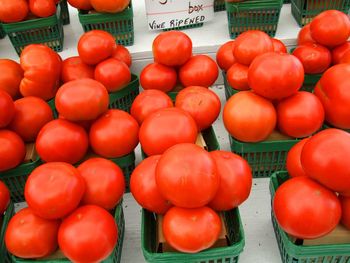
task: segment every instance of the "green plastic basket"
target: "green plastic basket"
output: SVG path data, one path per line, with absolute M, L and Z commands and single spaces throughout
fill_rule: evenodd
M 179 92 L 173 91 L 167 93 L 169 97 L 170 97 L 173 102 L 175 102 L 176 98 L 176 97 Z
M 322 74 L 314 74 L 316 75 L 305 74 L 304 82 L 302 88 L 300 90 L 304 91 L 313 92 L 315 87 L 317 83 L 320 79 L 322 76 Z
M 6 35 L 6 34 L 1 23 L 0 24 L 0 39 L 4 38 Z
M 122 170 L 124 175 L 126 187 L 126 192 L 130 192 L 130 177 L 132 173 L 135 168 L 135 153 L 133 150 L 133 152 L 125 156 L 119 158 L 109 159 L 118 165 Z
M 323 11 L 333 9 L 339 10 L 347 14 L 350 8 L 350 0 L 330 0 L 326 1 L 314 0 L 291 0 L 291 6 L 292 14 L 295 19 L 299 25 L 301 27 L 311 22 L 313 18 Z
M 4 260 L 2 261 L 0 261 L 6 263 L 11 262 L 10 256 L 7 251 L 4 240 L 5 234 L 5 232 L 7 228 L 7 226 L 11 218 L 14 214 L 14 206 L 12 202 L 10 202 L 10 203 L 4 215 L 3 214 L 3 219 L 0 225 L 0 259 Z
M 350 262 L 350 244 L 319 245 L 309 246 L 298 245 L 294 244 L 287 234 L 280 228 L 273 213 L 271 208 L 271 217 L 273 226 L 278 244 L 282 261 L 284 263 L 320 263 L 324 262 L 329 263 L 346 263 Z M 289 179 L 288 172 L 276 172 L 271 176 L 270 185 L 271 198 L 273 199 L 275 193 L 278 187 L 284 182 Z
M 96 29 L 100 30 L 104 30 L 112 34 L 115 38 L 117 43 L 125 46 L 129 46 L 134 44 L 134 36 L 133 13 L 133 9 L 131 3 L 125 10 L 119 13 L 114 14 L 100 13 L 90 13 L 87 11 L 79 10 L 79 20 L 85 32 Z
M 61 12 L 60 17 L 63 24 L 64 25 L 68 25 L 70 22 L 69 12 L 68 7 L 67 0 L 61 0 L 60 4 Z
M 237 90 L 230 86 L 230 85 L 227 80 L 226 75 L 227 74 L 223 71 L 222 70 L 222 75 L 224 80 L 225 96 L 227 101 L 230 97 L 239 92 L 239 90 Z
M 291 0 L 284 0 L 284 4 L 291 3 Z
M 44 44 L 58 52 L 62 51 L 63 47 L 63 42 L 64 38 L 63 27 L 61 19 L 61 8 L 59 4 L 55 15 L 45 18 L 40 18 L 14 23 L 4 23 L 3 27 L 18 55 L 20 55 L 21 51 L 29 44 Z
M 214 12 L 226 11 L 224 10 L 226 10 L 225 1 L 226 0 L 214 0 Z
M 228 21 L 228 27 L 230 38 L 233 39 L 242 33 L 248 30 L 260 30 L 265 32 L 271 36 L 271 38 L 275 36 L 278 24 L 281 9 L 283 4 L 283 0 L 251 0 L 251 1 L 232 3 L 226 2 L 226 6 Z

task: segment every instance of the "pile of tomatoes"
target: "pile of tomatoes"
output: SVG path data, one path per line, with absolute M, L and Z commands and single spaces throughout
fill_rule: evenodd
M 94 10 L 101 13 L 118 13 L 122 11 L 127 8 L 130 3 L 130 0 L 68 0 L 68 3 L 72 6 L 78 9 L 87 11 Z

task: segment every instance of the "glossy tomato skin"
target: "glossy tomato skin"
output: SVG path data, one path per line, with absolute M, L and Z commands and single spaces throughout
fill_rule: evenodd
M 341 221 L 344 226 L 348 229 L 350 229 L 350 197 L 345 197 L 341 196 L 340 199 L 342 210 L 342 216 Z
M 132 58 L 130 53 L 128 49 L 122 45 L 117 45 L 115 50 L 114 51 L 112 55 L 112 59 L 113 58 L 117 59 L 123 62 L 129 67 L 131 67 L 132 63 Z
M 236 90 L 249 90 L 250 88 L 248 82 L 248 67 L 242 64 L 238 63 L 234 63 L 229 69 L 226 74 L 227 80 L 230 86 Z
M 273 38 L 271 38 L 272 44 L 273 44 L 273 48 L 274 52 L 283 53 L 287 53 L 287 49 L 283 42 L 277 39 Z
M 136 120 L 129 114 L 121 110 L 112 109 L 114 110 L 109 110 L 98 119 L 94 122 L 90 129 L 89 137 L 91 146 L 95 153 L 103 157 L 108 158 L 114 158 L 121 157 L 130 153 L 134 150 L 138 143 L 139 126 Z
M 334 65 L 337 64 L 339 64 L 341 59 L 344 55 L 346 53 L 350 50 L 350 42 L 348 41 L 343 44 L 339 46 L 338 46 L 332 50 L 332 61 Z
M 280 99 L 288 97 L 296 93 L 302 86 L 304 79 L 304 71 L 302 63 L 295 57 L 293 55 L 280 53 L 266 53 L 256 58 L 250 66 L 248 73 L 248 83 L 255 93 L 269 99 Z
M 175 86 L 177 82 L 177 74 L 175 69 L 155 62 L 148 65 L 141 71 L 140 79 L 140 83 L 143 89 L 146 90 L 153 89 L 160 90 L 164 92 L 168 92 L 172 90 Z
M 85 205 L 90 204 L 99 206 L 107 210 L 112 210 L 120 202 L 125 191 L 125 181 L 124 177 L 123 172 L 118 165 L 109 160 L 101 158 L 91 158 L 79 165 L 78 170 L 85 181 L 86 188 L 82 200 L 82 204 Z
M 175 66 L 180 66 L 184 64 L 189 60 L 192 55 L 192 42 L 190 38 L 184 33 L 180 31 L 169 31 L 167 32 L 163 32 L 158 35 L 154 40 L 152 46 L 153 53 L 155 62 L 159 63 L 163 65 L 172 67 Z
M 277 220 L 282 229 L 294 237 L 304 239 L 312 239 L 321 237 L 329 233 L 336 227 L 340 220 L 341 214 L 341 208 L 340 203 L 335 193 L 331 191 L 307 177 L 295 177 L 282 184 L 276 191 L 273 202 L 273 209 Z
M 123 11 L 129 5 L 130 1 L 131 0 L 121 0 L 117 1 L 107 0 L 90 0 L 90 2 L 92 6 L 97 12 L 106 13 L 117 13 Z
M 310 24 L 307 24 L 299 31 L 297 39 L 297 45 L 299 46 L 308 43 L 315 43 L 317 42 L 313 39 L 311 35 Z
M 235 138 L 241 141 L 248 142 L 257 142 L 265 140 L 272 132 L 276 125 L 277 116 L 275 108 L 271 102 L 250 91 L 242 91 L 232 96 L 227 102 L 223 111 L 223 119 L 226 130 Z M 254 114 L 250 113 L 254 112 Z
M 0 72 L 3 74 L 0 74 L 0 89 L 5 91 L 14 99 L 16 99 L 19 95 L 19 86 L 21 81 L 23 77 L 23 71 L 20 65 L 16 62 L 12 60 L 8 59 L 0 59 Z
M 159 214 L 164 214 L 172 206 L 161 194 L 156 183 L 155 176 L 156 167 L 160 159 L 161 155 L 155 155 L 145 159 L 136 167 L 131 175 L 130 180 L 130 190 L 133 196 L 140 206 L 152 212 Z
M 66 120 L 61 119 L 57 119 L 50 122 L 45 125 L 40 131 L 37 137 L 36 144 L 36 149 L 41 159 L 46 162 L 66 162 L 72 164 L 76 163 L 82 159 L 85 155 L 87 151 L 88 147 L 88 137 L 86 131 L 80 126 Z
M 177 108 L 165 108 L 155 112 L 145 119 L 141 126 L 140 130 L 139 139 L 143 150 L 148 156 L 162 154 L 166 150 L 172 146 L 179 143 L 195 143 L 197 137 L 198 131 L 196 123 L 189 113 Z
M 118 231 L 117 226 L 112 215 L 105 210 L 97 206 L 91 205 L 88 205 L 77 208 L 74 212 L 64 219 L 59 229 L 58 236 L 58 240 L 59 246 L 65 256 L 73 262 L 100 262 L 107 258 L 111 254 L 117 243 L 118 237 Z
M 211 247 L 218 239 L 222 228 L 220 217 L 212 209 L 205 207 L 190 209 L 181 208 L 177 207 L 173 207 L 165 214 L 162 227 L 164 236 L 167 242 L 174 248 L 179 251 L 187 253 L 196 253 Z
M 24 208 L 15 214 L 11 219 L 6 230 L 5 237 L 5 242 L 7 250 L 12 254 L 18 257 L 30 259 L 37 258 L 43 258 L 53 253 L 57 248 L 57 239 L 58 229 L 60 224 L 60 220 L 50 220 L 44 219 L 38 216 L 29 208 Z
M 344 63 L 350 63 L 350 51 L 346 51 L 348 52 L 345 52 L 343 56 L 341 58 L 339 62 L 339 64 Z
M 68 3 L 72 6 L 78 9 L 86 10 L 90 10 L 93 9 L 91 5 L 90 0 L 68 0 Z
M 219 48 L 216 55 L 216 61 L 218 65 L 223 71 L 227 71 L 235 62 L 235 59 L 233 55 L 234 43 L 234 41 L 228 41 Z
M 287 155 L 286 162 L 286 168 L 290 177 L 308 176 L 307 175 L 304 170 L 301 163 L 301 156 L 302 150 L 305 144 L 309 139 L 310 138 L 306 138 L 302 140 L 301 140 L 290 149 Z
M 224 151 L 214 151 L 209 153 L 216 163 L 218 174 L 220 177 L 220 185 L 218 190 L 213 200 L 208 204 L 211 208 L 217 211 L 227 211 L 239 206 L 241 204 L 248 198 L 251 190 L 252 184 L 252 174 L 251 169 L 249 165 L 246 160 L 239 156 L 233 153 Z
M 42 18 L 51 16 L 55 14 L 56 12 L 56 6 L 54 1 L 52 0 L 29 0 L 29 6 L 31 13 L 32 13 L 37 16 Z
M 133 117 L 138 121 L 140 126 L 144 120 L 151 114 L 156 111 L 160 109 L 166 108 L 170 108 L 174 106 L 172 101 L 169 96 L 165 93 L 159 90 L 153 89 L 149 89 L 151 90 L 146 90 L 139 94 L 135 99 L 132 104 L 130 112 Z
M 20 0 L 16 1 L 10 0 L 1 0 L 0 3 L 0 21 L 5 23 L 9 23 L 18 22 L 22 21 L 27 17 L 29 10 L 28 2 L 25 0 Z
M 218 77 L 218 68 L 214 60 L 209 57 L 205 55 L 196 55 L 191 58 L 180 68 L 179 73 L 179 78 L 184 87 L 193 86 L 198 86 L 209 87 L 213 85 Z
M 2 90 L 0 90 L 0 128 L 5 128 L 12 120 L 14 116 L 15 112 L 15 108 L 14 103 L 11 96 L 6 92 Z
M 1 155 L 0 162 L 0 172 L 8 170 L 14 168 L 21 163 L 24 159 L 26 152 L 25 146 L 23 140 L 15 133 L 9 130 L 2 129 L 1 131 L 0 129 L 0 157 Z
M 8 188 L 1 180 L 0 182 L 0 216 L 3 215 L 7 208 L 10 202 L 10 193 Z
M 94 79 L 94 67 L 86 64 L 83 62 L 79 56 L 74 56 L 76 57 L 72 57 L 65 59 L 62 63 L 62 68 L 61 79 L 63 83 L 69 82 L 74 80 L 87 78 Z

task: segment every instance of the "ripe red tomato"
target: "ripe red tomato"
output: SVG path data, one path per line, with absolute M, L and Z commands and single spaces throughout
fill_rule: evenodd
M 241 204 L 248 198 L 251 190 L 252 184 L 252 174 L 251 169 L 247 161 L 241 157 L 233 153 L 224 151 L 214 151 L 209 153 L 216 163 L 218 174 L 220 177 L 220 183 L 219 188 L 213 200 L 208 204 L 211 208 L 217 211 L 227 211 L 239 206 Z
M 100 262 L 107 258 L 113 251 L 118 241 L 118 229 L 113 217 L 105 210 L 97 206 L 91 205 L 87 205 L 79 208 L 62 221 L 58 234 L 58 244 L 64 255 L 73 262 Z
M 219 48 L 216 55 L 216 61 L 219 67 L 224 71 L 226 71 L 236 62 L 234 57 L 233 54 L 234 45 L 234 41 L 228 41 Z
M 61 79 L 64 83 L 75 80 L 79 79 L 88 78 L 94 79 L 94 67 L 86 64 L 82 61 L 80 57 L 76 56 L 75 57 L 71 57 L 66 59 L 62 62 L 62 68 Z
M 81 121 L 71 122 L 80 126 L 85 130 L 88 132 L 89 132 L 91 126 L 95 120 L 92 120 L 88 121 Z M 58 115 L 58 119 L 62 119 L 65 120 L 65 117 L 61 116 L 63 115 Z
M 29 6 L 31 13 L 39 17 L 48 17 L 54 15 L 56 12 L 56 3 L 52 0 L 29 0 Z
M 335 193 L 331 191 L 307 177 L 295 177 L 282 184 L 277 190 L 273 202 L 273 208 L 277 221 L 283 230 L 294 237 L 305 239 L 312 239 L 321 237 L 329 233 L 336 227 L 340 220 L 341 214 L 341 208 L 340 203 Z
M 1 181 L 0 182 L 0 218 L 3 215 L 7 208 L 10 202 L 10 194 L 9 190 L 5 184 Z
M 109 33 L 105 31 L 101 30 L 92 30 L 85 33 L 80 37 L 78 44 L 78 52 L 80 57 L 83 62 L 89 65 L 95 65 L 112 56 L 112 55 L 116 48 L 115 38 Z
M 14 99 L 18 98 L 19 92 L 19 86 L 21 81 L 23 77 L 23 71 L 20 65 L 16 62 L 12 60 L 8 59 L 0 59 L 0 90 L 4 90 L 5 91 Z
M 248 82 L 248 67 L 242 64 L 238 63 L 234 63 L 229 69 L 226 74 L 227 80 L 229 84 L 233 89 L 238 90 L 249 90 L 250 88 Z
M 189 113 L 193 118 L 197 124 L 198 130 L 201 131 L 205 129 L 210 127 L 218 117 L 220 113 L 221 109 L 221 104 L 220 99 L 216 93 L 212 91 L 207 88 L 198 86 L 190 86 L 180 91 L 176 97 L 175 106 Z
M 144 120 L 151 114 L 156 111 L 160 109 L 166 108 L 170 108 L 174 106 L 172 101 L 168 95 L 160 90 L 150 89 L 151 90 L 146 90 L 138 95 L 133 102 L 131 108 L 130 113 L 138 122 L 140 126 Z
M 341 196 L 340 199 L 342 210 L 342 216 L 341 221 L 344 226 L 350 230 L 350 197 L 345 197 Z
M 36 149 L 41 159 L 46 162 L 66 162 L 72 164 L 76 163 L 82 159 L 85 155 L 87 151 L 88 147 L 88 137 L 86 131 L 82 127 L 78 125 L 62 119 L 58 119 L 49 122 L 41 129 L 37 137 L 36 144 Z
M 130 189 L 133 196 L 139 205 L 148 210 L 158 214 L 164 214 L 172 206 L 161 194 L 156 184 L 155 175 L 156 167 L 160 159 L 161 155 L 155 155 L 145 159 L 136 167 L 131 175 L 130 180 Z
M 26 152 L 25 146 L 24 143 L 21 138 L 15 133 L 9 130 L 2 129 L 4 130 L 0 130 L 0 157 L 1 155 L 0 162 L 0 172 L 8 170 L 14 168 L 20 164 L 24 159 Z
M 166 31 L 168 32 L 163 32 L 158 35 L 154 40 L 152 46 L 153 53 L 155 62 L 157 62 L 163 65 L 170 66 L 180 66 L 184 64 L 189 60 L 192 55 L 192 42 L 190 38 L 184 33 L 180 31 Z
M 101 158 L 91 158 L 79 165 L 78 170 L 85 181 L 86 188 L 82 200 L 82 204 L 87 205 L 87 204 L 96 205 L 101 207 L 107 210 L 111 210 L 116 207 L 122 198 L 125 190 L 125 181 L 124 177 L 123 172 L 118 165 L 109 160 Z
M 339 62 L 339 64 L 344 63 L 350 63 L 350 49 L 349 51 L 344 53 L 344 54 L 341 58 Z
M 131 67 L 132 63 L 132 58 L 130 53 L 128 49 L 122 45 L 117 45 L 115 50 L 114 51 L 112 55 L 112 59 L 113 58 L 117 59 L 123 62 L 129 67 Z
M 18 22 L 22 21 L 27 17 L 29 10 L 28 2 L 25 0 L 15 0 L 17 1 L 11 0 L 0 0 L 0 21 L 5 23 L 9 23 Z
M 222 225 L 221 220 L 217 213 L 208 207 L 204 207 L 192 209 L 188 209 L 177 207 L 173 207 L 165 214 L 162 226 L 164 237 L 169 244 L 174 248 L 179 251 L 187 253 L 196 253 L 211 247 L 218 239 L 221 231 Z
M 298 46 L 301 45 L 308 43 L 316 43 L 316 42 L 312 37 L 311 35 L 310 24 L 307 24 L 299 31 L 297 39 L 297 44 Z
M 305 144 L 309 139 L 310 138 L 306 138 L 302 140 L 301 140 L 290 149 L 287 155 L 286 162 L 286 168 L 290 177 L 307 176 L 307 175 L 304 170 L 301 163 L 301 156 L 302 150 Z
M 91 5 L 90 0 L 67 0 L 70 5 L 78 9 L 85 10 L 89 10 L 93 9 Z
M 24 208 L 14 215 L 11 219 L 7 227 L 5 235 L 5 242 L 7 250 L 12 254 L 18 257 L 29 259 L 46 257 L 54 252 L 57 248 L 57 238 L 60 221 L 58 220 L 50 220 L 44 219 L 38 216 L 29 208 Z
M 312 38 L 319 43 L 325 46 L 330 47 L 334 47 L 343 44 L 347 41 L 350 36 L 350 24 L 349 17 L 341 11 L 335 10 L 327 10 L 318 15 L 314 18 L 310 24 L 310 29 Z
M 339 64 L 341 59 L 344 55 L 348 51 L 350 50 L 350 42 L 348 41 L 343 44 L 339 46 L 338 46 L 332 50 L 332 60 L 333 64 Z
M 209 57 L 205 55 L 195 55 L 188 60 L 179 70 L 179 78 L 184 87 L 193 86 L 198 86 L 209 87 L 213 85 L 218 77 L 218 68 L 214 60 Z
M 177 82 L 177 74 L 175 69 L 170 67 L 168 67 L 158 63 L 152 63 L 148 65 L 141 71 L 140 78 L 140 83 L 143 89 L 146 90 L 153 89 L 160 90 L 166 92 L 168 92 L 172 90 L 175 86 Z
M 280 53 L 266 53 L 256 58 L 249 68 L 248 75 L 248 80 L 249 86 L 253 89 L 255 93 L 269 99 L 280 99 L 288 97 L 296 93 L 302 86 L 304 79 L 304 71 L 302 63 L 293 55 Z
M 104 13 L 118 13 L 126 9 L 130 2 L 130 0 L 117 0 L 119 1 L 111 0 L 90 0 L 90 2 L 92 6 L 97 12 Z
M 145 119 L 140 128 L 139 139 L 143 150 L 148 156 L 162 154 L 166 150 L 172 146 L 179 143 L 195 143 L 198 132 L 196 123 L 189 113 L 177 108 L 164 108 L 166 109 L 161 109 L 153 113 Z
M 116 158 L 121 157 L 130 153 L 134 150 L 138 143 L 139 126 L 136 120 L 129 114 L 121 110 L 113 109 L 114 110 L 109 110 L 98 119 L 94 122 L 90 129 L 89 137 L 91 146 L 95 153 L 106 158 Z
M 236 38 L 235 43 L 235 47 L 233 50 L 233 54 L 237 62 L 247 66 L 249 66 L 256 57 L 267 52 L 272 52 L 274 49 L 272 41 L 270 37 L 265 33 L 261 31 L 255 30 L 250 30 L 241 34 Z
M 15 112 L 15 108 L 14 103 L 11 96 L 6 92 L 0 89 L 0 128 L 3 128 L 7 126 L 12 120 L 14 116 Z
M 230 134 L 235 138 L 241 141 L 248 142 L 257 142 L 265 140 L 272 132 L 276 125 L 277 114 L 273 104 L 269 101 L 249 91 L 242 91 L 232 96 L 227 102 L 224 108 L 223 115 L 223 119 L 225 127 Z
M 271 38 L 272 44 L 273 44 L 273 48 L 274 52 L 283 53 L 287 53 L 287 49 L 283 42 L 275 38 Z

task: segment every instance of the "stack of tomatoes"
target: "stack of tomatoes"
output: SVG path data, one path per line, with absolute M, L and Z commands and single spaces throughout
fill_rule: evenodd
M 130 3 L 130 0 L 68 0 L 69 4 L 74 7 L 81 10 L 85 10 L 87 11 L 94 10 L 101 13 L 118 13 L 122 11 L 127 8 Z

